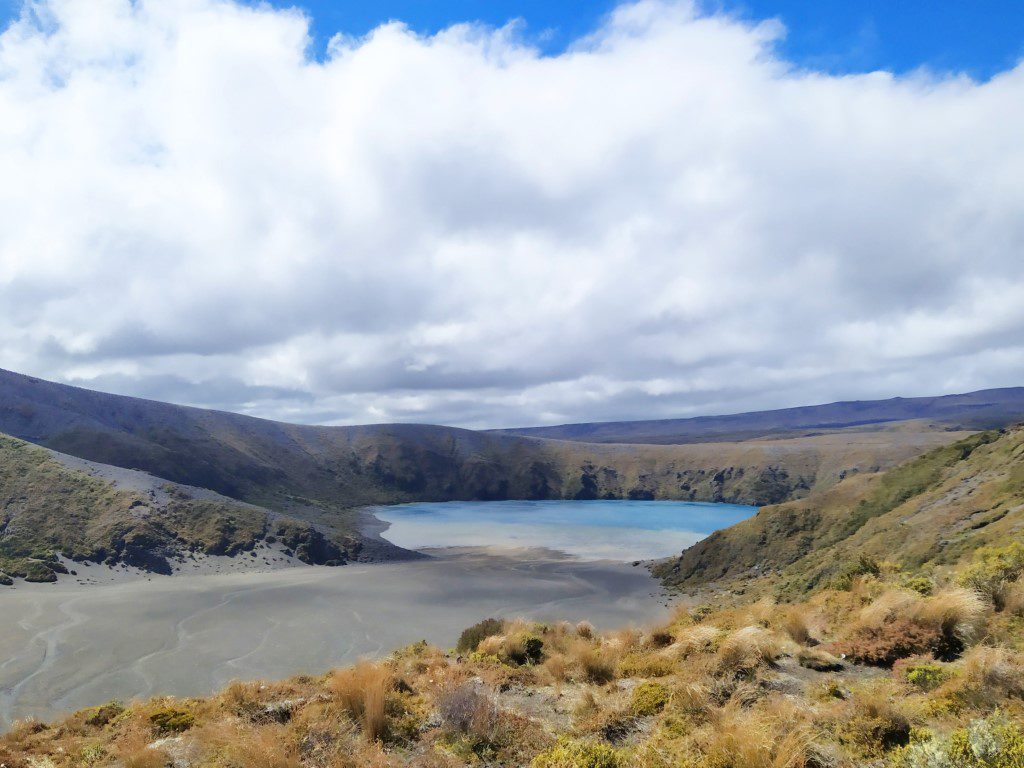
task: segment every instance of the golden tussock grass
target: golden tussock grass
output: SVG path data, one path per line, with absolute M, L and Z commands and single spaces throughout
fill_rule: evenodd
M 1024 579 L 1019 579 L 1006 587 L 1004 601 L 1004 610 L 1011 615 L 1020 616 L 1024 616 Z
M 977 639 L 983 631 L 990 607 L 986 600 L 976 591 L 961 587 L 949 587 L 938 592 L 915 605 L 914 617 L 922 623 L 937 628 L 947 637 L 954 637 L 964 642 L 971 642 Z
M 784 649 L 779 638 L 772 632 L 760 626 L 750 625 L 736 630 L 725 637 L 720 643 L 717 656 L 720 670 L 735 673 L 752 670 L 764 664 L 773 664 Z
M 919 593 L 910 590 L 898 589 L 888 589 L 878 595 L 860 611 L 852 629 L 880 627 L 898 617 L 907 617 L 921 602 L 921 597 Z
M 718 627 L 708 624 L 700 624 L 686 629 L 680 632 L 675 643 L 670 647 L 672 651 L 683 657 L 696 653 L 709 652 L 715 649 L 719 640 L 723 633 Z
M 382 665 L 362 661 L 352 667 L 335 671 L 328 682 L 328 688 L 335 696 L 344 709 L 348 711 L 354 720 L 359 723 L 367 739 L 374 741 L 382 737 L 386 724 L 385 710 L 387 693 L 391 682 L 391 672 Z
M 593 637 L 595 633 L 594 625 L 587 621 L 581 621 L 576 624 L 575 629 L 577 635 L 582 638 L 588 639 Z

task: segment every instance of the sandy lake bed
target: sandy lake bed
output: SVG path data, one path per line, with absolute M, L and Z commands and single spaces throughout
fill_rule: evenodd
M 157 577 L 128 574 L 109 579 L 103 566 L 81 572 L 79 581 L 66 579 L 56 584 L 19 584 L 0 593 L 0 732 L 14 719 L 32 716 L 45 719 L 115 698 L 125 700 L 159 694 L 183 696 L 213 692 L 232 679 L 277 679 L 304 672 L 317 673 L 367 655 L 380 655 L 421 638 L 444 647 L 453 645 L 461 629 L 489 615 L 543 619 L 588 620 L 603 627 L 650 624 L 666 614 L 659 585 L 644 568 L 614 561 L 584 561 L 543 549 L 503 550 L 468 548 L 430 551 L 430 559 L 332 568 L 300 566 L 274 570 L 191 574 Z

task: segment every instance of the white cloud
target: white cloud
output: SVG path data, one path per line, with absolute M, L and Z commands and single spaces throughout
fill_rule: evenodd
M 297 13 L 211 0 L 51 0 L 34 4 L 0 38 L 0 365 L 33 374 L 131 393 L 305 421 L 417 420 L 479 425 L 680 415 L 858 397 L 935 393 L 1024 382 L 1024 143 L 1024 66 L 981 84 L 962 77 L 867 75 L 838 77 L 796 70 L 773 52 L 781 27 L 699 14 L 687 2 L 623 5 L 594 34 L 558 56 L 544 57 L 508 30 L 461 26 L 424 38 L 392 23 L 359 40 L 337 38 L 324 62 L 307 57 L 307 20 Z

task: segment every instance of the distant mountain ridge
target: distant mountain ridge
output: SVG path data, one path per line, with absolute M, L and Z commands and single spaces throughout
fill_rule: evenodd
M 608 443 L 676 444 L 706 441 L 742 440 L 757 436 L 766 436 L 818 430 L 833 430 L 915 420 L 923 420 L 975 430 L 992 428 L 1024 420 L 1024 386 L 982 390 L 964 394 L 869 401 L 842 401 L 828 404 L 715 416 L 704 416 L 680 419 L 580 423 L 552 426 L 503 429 L 494 432 L 552 439 Z

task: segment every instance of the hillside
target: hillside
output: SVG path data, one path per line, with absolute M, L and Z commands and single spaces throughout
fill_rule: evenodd
M 69 560 L 128 565 L 159 573 L 171 574 L 172 562 L 188 554 L 231 555 L 252 551 L 258 542 L 276 541 L 306 563 L 343 563 L 347 553 L 308 524 L 218 496 L 150 477 L 151 487 L 122 487 L 126 484 L 102 478 L 102 467 L 92 473 L 71 467 L 50 451 L 0 434 L 0 584 L 10 584 L 12 578 L 51 582 L 68 569 L 57 557 L 58 552 Z
M 795 498 L 830 485 L 843 476 L 888 467 L 964 434 L 911 424 L 838 435 L 684 445 L 612 445 L 559 441 L 425 425 L 388 425 L 329 427 L 285 424 L 250 417 L 95 392 L 0 371 L 0 431 L 63 453 L 109 465 L 142 470 L 174 482 L 206 489 L 320 525 L 344 548 L 341 539 L 359 536 L 359 518 L 352 510 L 363 505 L 419 501 L 566 498 L 644 498 L 729 501 L 760 504 Z
M 926 454 L 888 471 L 849 477 L 833 487 L 803 499 L 762 508 L 752 519 L 718 532 L 684 552 L 679 558 L 659 565 L 654 572 L 670 584 L 687 589 L 711 582 L 741 582 L 771 574 L 777 591 L 797 594 L 842 575 L 861 559 L 890 560 L 905 568 L 939 570 L 953 565 L 988 543 L 1024 540 L 1024 427 L 977 434 Z
M 734 441 L 768 436 L 795 437 L 810 433 L 832 432 L 912 421 L 935 428 L 978 430 L 999 427 L 1024 420 L 1024 388 L 1015 387 L 936 397 L 898 398 L 875 401 L 853 401 L 729 415 L 657 420 L 584 423 L 496 430 L 503 433 L 563 440 L 608 443 L 678 444 L 706 441 Z

